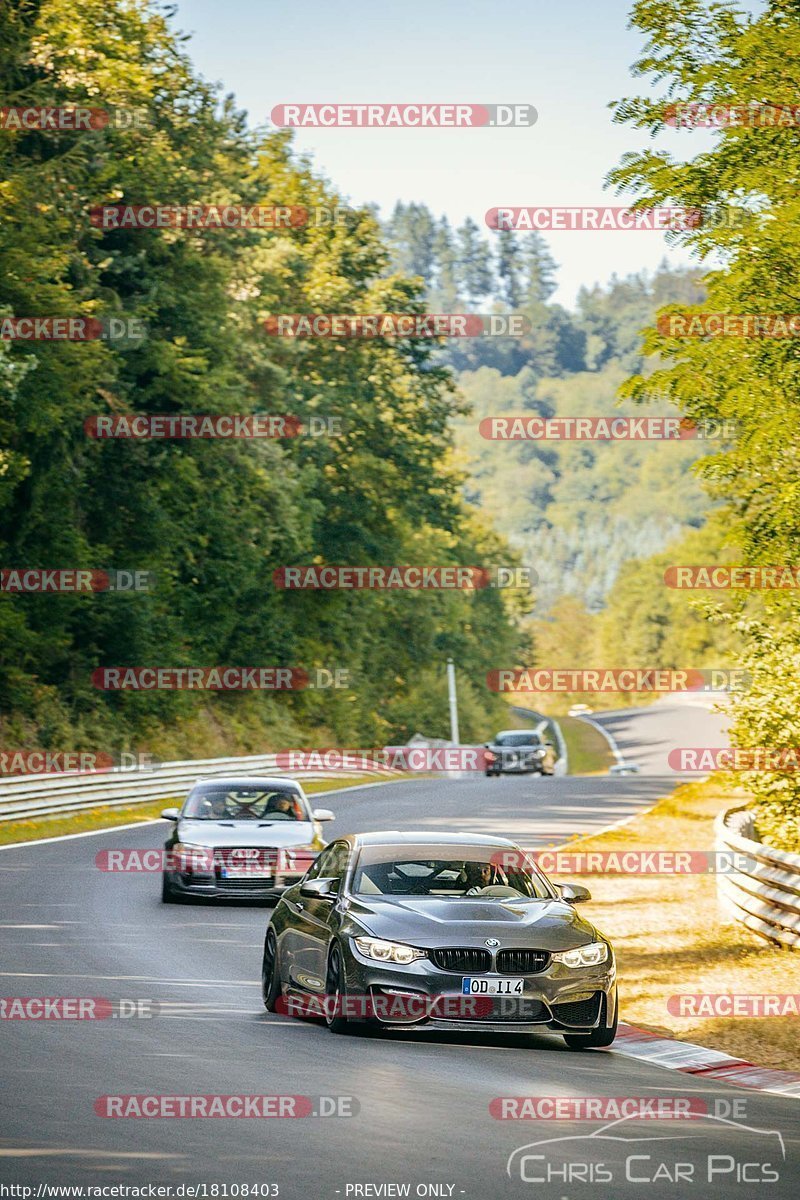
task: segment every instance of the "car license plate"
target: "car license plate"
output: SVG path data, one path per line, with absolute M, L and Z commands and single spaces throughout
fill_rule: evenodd
M 462 994 L 467 995 L 523 995 L 524 979 L 520 977 L 499 977 L 495 978 L 475 977 L 462 977 Z
M 251 879 L 256 881 L 267 880 L 271 878 L 271 874 L 266 864 L 254 864 L 249 866 L 245 863 L 237 867 L 220 867 L 220 879 L 227 879 L 237 880 L 246 879 Z

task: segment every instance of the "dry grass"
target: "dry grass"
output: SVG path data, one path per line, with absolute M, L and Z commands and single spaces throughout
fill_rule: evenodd
M 764 1066 L 800 1070 L 800 1047 L 797 1017 L 699 1019 L 671 1016 L 666 1005 L 669 996 L 682 993 L 789 993 L 800 994 L 800 953 L 775 948 L 738 926 L 721 923 L 714 875 L 636 876 L 607 874 L 586 876 L 579 880 L 591 889 L 593 898 L 581 911 L 614 941 L 618 957 L 622 1019 L 636 1026 L 701 1044 Z M 724 789 L 713 779 L 685 785 L 647 812 L 617 830 L 572 844 L 581 849 L 713 850 L 713 820 L 719 811 L 747 798 Z
M 568 762 L 568 771 L 570 775 L 588 775 L 607 774 L 615 760 L 606 737 L 594 726 L 585 721 L 567 716 L 559 716 L 558 721 L 567 746 Z

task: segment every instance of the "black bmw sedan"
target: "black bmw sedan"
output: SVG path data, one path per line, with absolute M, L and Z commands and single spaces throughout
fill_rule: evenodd
M 202 779 L 194 786 L 181 808 L 164 809 L 161 816 L 175 824 L 165 844 L 166 858 L 162 881 L 162 899 L 166 904 L 194 896 L 212 899 L 246 899 L 261 900 L 279 896 L 283 889 L 303 876 L 325 843 L 321 834 L 321 823 L 335 819 L 328 809 L 312 809 L 300 783 L 285 777 L 245 777 Z
M 552 884 L 523 849 L 502 838 L 448 834 L 382 832 L 346 836 L 327 846 L 301 881 L 284 892 L 267 927 L 262 966 L 263 999 L 267 1010 L 324 1018 L 332 1032 L 346 1032 L 359 1022 L 380 1026 L 516 1032 L 546 1027 L 560 1032 L 570 1048 L 610 1046 L 617 1030 L 616 964 L 610 942 L 576 911 L 575 904 L 591 897 L 583 886 Z

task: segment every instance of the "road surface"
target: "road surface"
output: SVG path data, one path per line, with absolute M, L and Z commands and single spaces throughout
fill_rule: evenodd
M 615 1198 L 713 1196 L 789 1198 L 800 1191 L 797 1100 L 739 1089 L 641 1063 L 613 1051 L 570 1053 L 554 1033 L 515 1037 L 420 1033 L 335 1037 L 317 1024 L 265 1014 L 260 1002 L 259 969 L 267 911 L 253 906 L 161 906 L 157 875 L 105 874 L 93 865 L 98 850 L 160 846 L 166 823 L 0 851 L 1 995 L 95 997 L 157 1001 L 159 1016 L 97 1021 L 0 1021 L 3 1066 L 0 1184 L 113 1186 L 170 1185 L 179 1198 L 181 1185 L 207 1185 L 206 1196 L 225 1196 L 219 1185 L 277 1185 L 284 1200 L 418 1195 L 490 1200 L 496 1197 Z M 542 845 L 622 819 L 664 794 L 676 780 L 657 771 L 670 744 L 718 744 L 718 720 L 705 710 L 672 703 L 600 718 L 647 773 L 620 779 L 529 778 L 421 780 L 330 796 L 338 832 L 376 827 L 488 831 Z M 107 1118 L 94 1112 L 98 1096 L 127 1095 L 277 1095 L 356 1098 L 336 1103 L 359 1113 L 296 1119 Z M 495 1120 L 488 1107 L 494 1098 L 534 1095 L 568 1097 L 635 1097 L 704 1100 L 713 1116 L 697 1121 L 629 1121 L 597 1136 L 604 1121 Z

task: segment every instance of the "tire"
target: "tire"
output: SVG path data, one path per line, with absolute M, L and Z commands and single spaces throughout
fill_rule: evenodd
M 266 936 L 262 964 L 262 997 L 265 1009 L 270 1012 L 276 1012 L 278 1001 L 281 995 L 280 974 L 278 964 L 278 951 L 277 942 L 273 930 L 269 929 Z
M 172 888 L 167 879 L 166 874 L 162 874 L 162 886 L 161 901 L 165 904 L 174 904 L 179 902 L 178 898 Z
M 572 1050 L 579 1050 L 589 1048 L 605 1048 L 610 1046 L 615 1039 L 618 1027 L 618 998 L 615 990 L 615 1013 L 613 1023 L 610 1028 L 605 1025 L 607 1006 L 607 1001 L 604 997 L 601 1012 L 601 1020 L 597 1028 L 588 1033 L 578 1034 L 563 1034 L 567 1047 Z
M 328 964 L 326 976 L 326 998 L 327 1002 L 325 1018 L 328 1029 L 334 1034 L 345 1034 L 350 1032 L 352 1027 L 349 1021 L 340 1014 L 341 1001 L 346 995 L 342 985 L 343 971 L 341 952 L 338 944 L 334 942 L 329 953 Z

